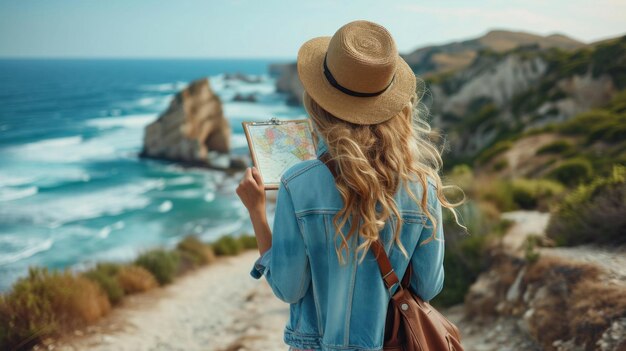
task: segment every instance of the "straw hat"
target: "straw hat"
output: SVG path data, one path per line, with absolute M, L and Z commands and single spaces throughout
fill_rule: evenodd
M 306 42 L 299 48 L 297 63 L 298 74 L 306 92 L 323 108 L 338 118 L 356 124 L 375 124 L 383 122 L 397 115 L 410 100 L 416 88 L 416 78 L 411 68 L 399 55 L 394 40 L 385 28 L 375 23 L 363 20 L 357 20 L 344 25 L 331 37 L 317 37 Z

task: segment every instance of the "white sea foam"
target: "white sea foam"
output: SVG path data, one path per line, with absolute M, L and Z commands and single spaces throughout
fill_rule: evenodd
M 238 119 L 256 121 L 267 120 L 273 117 L 284 117 L 293 118 L 300 117 L 304 118 L 304 114 L 286 105 L 265 105 L 241 102 L 226 102 L 224 105 L 224 114 L 229 118 L 236 118 Z
M 204 200 L 207 202 L 211 202 L 215 200 L 215 193 L 213 192 L 207 192 L 204 197 Z
M 30 176 L 26 176 L 10 174 L 6 174 L 0 173 L 0 187 L 5 186 L 15 186 L 26 185 L 31 183 L 36 180 L 36 177 Z
M 140 87 L 140 88 L 145 91 L 162 92 L 167 92 L 169 91 L 176 92 L 183 89 L 187 86 L 187 83 L 182 81 L 177 81 L 179 82 L 169 83 L 158 84 L 144 85 Z
M 236 220 L 230 222 L 210 227 L 205 229 L 203 233 L 200 234 L 200 237 L 202 240 L 209 241 L 213 240 L 223 235 L 228 234 L 236 233 L 240 232 L 244 224 L 243 220 Z
M 99 233 L 98 234 L 99 237 L 103 239 L 107 238 L 112 231 L 117 230 L 123 229 L 125 226 L 125 222 L 123 221 L 118 221 L 101 229 Z
M 203 198 L 205 192 L 201 189 L 183 189 L 185 190 L 165 191 L 158 195 L 162 197 L 168 198 L 187 199 L 193 199 L 197 198 L 198 199 Z
M 38 193 L 38 187 L 34 186 L 30 186 L 28 187 L 22 188 L 0 187 L 0 202 L 11 201 L 27 197 L 32 196 Z
M 40 238 L 25 238 L 24 236 L 9 235 L 0 236 L 0 246 L 6 246 L 17 248 L 10 253 L 0 254 L 0 266 L 9 264 L 30 257 L 40 252 L 49 250 L 53 244 L 52 238 L 47 238 L 43 240 Z
M 94 139 L 85 142 L 81 136 L 72 137 L 49 139 L 11 147 L 4 150 L 9 156 L 22 161 L 30 161 L 60 163 L 67 163 L 76 162 L 91 158 L 101 158 L 112 155 L 115 150 L 113 146 L 101 143 Z
M 187 185 L 195 183 L 195 178 L 191 176 L 181 176 L 183 177 L 179 177 L 167 180 L 166 183 L 169 187 L 169 185 L 175 186 L 180 185 Z
M 247 141 L 245 134 L 237 134 L 233 133 L 231 137 L 231 140 L 232 148 L 236 148 L 247 147 L 248 144 Z
M 85 161 L 113 159 L 127 156 L 129 152 L 136 152 L 141 146 L 144 127 L 157 117 L 153 114 L 133 115 L 116 117 L 98 118 L 85 121 L 86 125 L 96 127 L 103 130 L 99 136 L 92 138 L 86 139 L 81 136 L 49 139 L 10 147 L 1 151 L 8 156 L 19 161 L 31 161 L 47 163 L 76 163 Z
M 95 262 L 103 260 L 117 262 L 126 262 L 131 260 L 137 257 L 139 250 L 137 247 L 131 246 L 120 246 L 109 250 L 99 252 L 90 257 L 93 262 Z
M 154 114 L 142 114 L 138 115 L 131 115 L 115 117 L 109 117 L 97 118 L 91 119 L 86 122 L 87 125 L 96 127 L 101 129 L 105 129 L 117 127 L 132 128 L 143 128 L 150 123 L 155 120 L 157 116 Z
M 162 213 L 164 213 L 168 212 L 173 208 L 173 204 L 171 201 L 167 200 L 166 200 L 159 206 L 158 211 Z
M 40 225 L 45 225 L 51 228 L 57 228 L 67 223 L 106 216 L 112 216 L 131 211 L 145 208 L 150 205 L 151 201 L 150 197 L 146 195 L 147 192 L 163 186 L 163 182 L 159 180 L 149 180 L 142 183 L 132 183 L 106 189 L 68 195 L 61 197 L 47 197 L 35 202 L 22 206 L 0 207 L 0 217 L 12 218 L 30 222 Z

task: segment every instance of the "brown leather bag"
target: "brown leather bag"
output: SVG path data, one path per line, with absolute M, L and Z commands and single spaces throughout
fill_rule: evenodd
M 383 244 L 380 239 L 372 243 L 371 248 L 376 258 L 386 288 L 390 291 L 396 284 L 400 284 L 390 300 L 388 305 L 384 336 L 383 350 L 406 351 L 463 351 L 460 341 L 460 334 L 458 328 L 428 303 L 424 301 L 410 289 L 410 278 L 413 270 L 410 261 L 403 278 L 400 282 L 385 251 Z M 337 178 L 337 168 L 329 154 L 324 152 L 319 158 L 329 169 L 335 178 Z
M 460 341 L 460 334 L 458 328 L 428 303 L 424 301 L 409 288 L 412 269 L 410 262 L 403 278 L 400 283 L 380 240 L 372 243 L 371 248 L 377 260 L 385 286 L 389 290 L 397 284 L 401 284 L 391 297 L 388 307 L 385 327 L 384 350 L 413 351 L 463 351 Z

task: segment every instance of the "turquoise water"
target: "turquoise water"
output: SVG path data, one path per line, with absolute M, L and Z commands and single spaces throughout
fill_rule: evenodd
M 247 149 L 240 122 L 244 120 L 263 120 L 273 117 L 296 118 L 305 114 L 301 108 L 287 106 L 283 95 L 275 93 L 273 77 L 268 76 L 268 64 L 282 60 L 0 60 L 0 290 L 6 290 L 17 278 L 26 274 L 29 265 L 82 269 L 97 261 L 108 260 L 122 261 L 130 260 L 143 250 L 158 245 L 172 246 L 187 234 L 196 234 L 208 241 L 224 234 L 238 235 L 251 229 L 245 210 L 234 193 L 239 176 L 228 177 L 218 171 L 184 169 L 174 164 L 138 159 L 144 127 L 166 108 L 173 95 L 192 80 L 208 76 L 212 86 L 224 103 L 224 109 L 233 129 L 233 153 L 246 153 Z M 224 74 L 236 72 L 261 76 L 260 84 L 225 79 Z M 258 103 L 233 102 L 232 97 L 238 93 L 257 93 Z

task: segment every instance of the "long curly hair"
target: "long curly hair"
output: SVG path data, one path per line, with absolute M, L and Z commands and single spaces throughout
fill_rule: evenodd
M 320 106 L 304 91 L 303 96 L 304 106 L 313 122 L 316 132 L 326 141 L 328 152 L 339 168 L 339 173 L 336 184 L 344 203 L 343 208 L 334 216 L 335 238 L 340 237 L 340 244 L 334 246 L 340 262 L 345 263 L 344 252 L 349 253 L 348 241 L 356 232 L 364 239 L 356 250 L 356 254 L 362 253 L 359 263 L 363 260 L 372 242 L 379 238 L 379 232 L 393 215 L 397 219 L 393 233 L 394 240 L 405 257 L 409 256 L 400 239 L 400 233 L 402 226 L 401 216 L 394 198 L 399 186 L 403 184 L 410 197 L 418 204 L 433 226 L 433 238 L 438 223 L 428 207 L 428 178 L 435 182 L 437 196 L 442 206 L 451 209 L 456 220 L 457 216 L 453 208 L 459 205 L 448 202 L 443 192 L 444 188 L 439 173 L 442 167 L 441 154 L 432 139 L 434 133 L 427 122 L 420 115 L 429 113 L 427 107 L 421 102 L 423 95 L 418 96 L 417 91 L 399 113 L 387 121 L 378 124 L 364 125 L 354 124 L 337 118 Z M 419 200 L 410 188 L 409 184 L 416 181 L 422 184 L 423 196 Z M 341 230 L 350 218 L 352 218 L 347 235 Z M 375 208 L 380 203 L 379 211 Z

